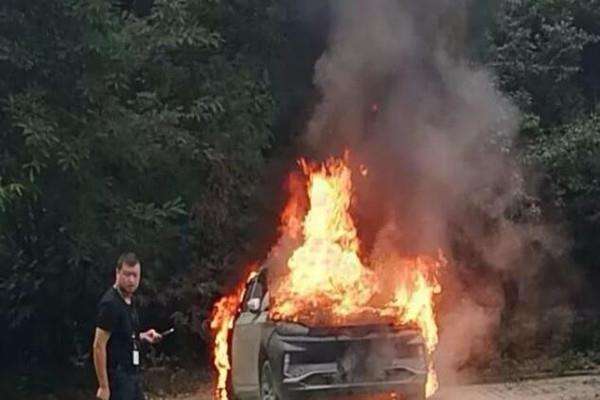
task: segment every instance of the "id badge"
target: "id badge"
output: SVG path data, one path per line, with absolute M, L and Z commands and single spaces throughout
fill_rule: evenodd
M 137 350 L 133 350 L 133 354 L 132 352 L 133 358 L 133 364 L 134 366 L 138 366 L 139 364 L 139 351 Z

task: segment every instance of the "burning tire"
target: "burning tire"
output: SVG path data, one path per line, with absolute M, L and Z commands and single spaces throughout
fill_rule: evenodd
M 265 361 L 261 369 L 260 384 L 260 400 L 280 400 L 276 393 L 273 378 L 271 367 L 269 362 Z

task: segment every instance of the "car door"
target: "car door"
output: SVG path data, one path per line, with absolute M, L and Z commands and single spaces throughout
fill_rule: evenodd
M 258 300 L 262 302 L 264 291 L 263 278 L 259 275 L 249 282 L 242 306 L 240 314 L 234 324 L 232 344 L 232 381 L 234 393 L 239 397 L 244 398 L 252 398 L 258 396 L 259 384 L 259 358 L 262 328 L 267 318 L 267 313 L 263 310 L 262 303 L 258 310 L 251 310 L 248 306 L 250 300 Z

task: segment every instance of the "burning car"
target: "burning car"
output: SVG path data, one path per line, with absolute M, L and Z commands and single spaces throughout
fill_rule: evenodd
M 435 295 L 441 292 L 436 273 L 445 262 L 443 255 L 402 255 L 390 244 L 363 255 L 357 230 L 350 211 L 352 196 L 352 172 L 346 157 L 332 158 L 319 165 L 299 160 L 304 176 L 290 181 L 290 199 L 282 214 L 279 241 L 271 250 L 261 269 L 253 268 L 249 278 L 215 304 L 211 325 L 214 337 L 214 362 L 217 372 L 215 396 L 218 400 L 228 400 L 232 393 L 238 398 L 284 399 L 316 395 L 331 398 L 336 393 L 376 393 L 397 394 L 396 398 L 421 399 L 436 392 L 438 385 L 433 356 L 438 340 L 438 332 L 435 317 Z
M 313 397 L 331 398 L 336 395 L 385 393 L 396 394 L 399 399 L 424 399 L 427 376 L 426 353 L 420 331 L 415 327 L 400 329 L 385 324 L 345 326 L 328 326 L 310 327 L 301 324 L 272 320 L 269 314 L 269 293 L 267 289 L 267 270 L 264 269 L 247 283 L 241 311 L 233 326 L 231 385 L 235 398 L 268 400 Z

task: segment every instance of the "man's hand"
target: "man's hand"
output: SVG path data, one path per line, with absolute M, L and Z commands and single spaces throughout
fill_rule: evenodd
M 99 387 L 96 395 L 97 399 L 105 400 L 109 400 L 110 396 L 110 390 L 109 388 L 105 388 Z
M 153 344 L 158 343 L 161 339 L 162 341 L 162 335 L 161 335 L 153 329 L 150 329 L 150 330 L 140 333 L 140 339 L 149 343 Z

